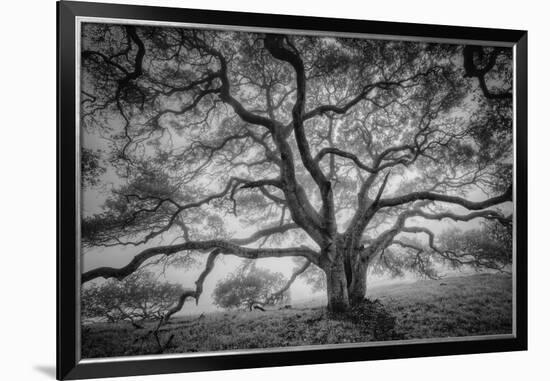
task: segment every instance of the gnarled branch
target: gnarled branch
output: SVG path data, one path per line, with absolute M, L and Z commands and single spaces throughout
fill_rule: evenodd
M 317 261 L 317 253 L 309 248 L 303 247 L 286 248 L 282 249 L 274 248 L 256 249 L 239 246 L 228 241 L 218 240 L 211 240 L 207 241 L 190 241 L 175 245 L 161 246 L 145 249 L 134 257 L 127 265 L 120 268 L 102 267 L 90 270 L 82 274 L 81 281 L 83 283 L 101 277 L 123 279 L 138 269 L 145 261 L 158 255 L 171 255 L 183 251 L 193 250 L 202 251 L 213 249 L 219 249 L 220 254 L 229 254 L 238 256 L 243 258 L 254 259 L 276 257 L 292 257 L 301 256 L 315 262 Z
M 267 300 L 266 304 L 270 304 L 269 303 L 278 299 L 288 290 L 297 278 L 299 276 L 305 272 L 309 267 L 311 265 L 311 261 L 307 260 L 304 264 L 295 270 L 285 285 L 279 290 L 270 295 Z
M 513 95 L 511 91 L 498 93 L 493 93 L 489 90 L 484 76 L 495 66 L 498 55 L 502 53 L 502 48 L 494 48 L 489 55 L 487 62 L 484 67 L 478 67 L 473 60 L 475 55 L 481 61 L 486 57 L 482 46 L 466 46 L 463 50 L 463 60 L 466 77 L 477 77 L 481 89 L 485 97 L 489 99 L 512 99 Z
M 475 202 L 460 197 L 434 193 L 430 192 L 415 192 L 393 198 L 381 199 L 378 204 L 378 208 L 381 208 L 397 206 L 412 202 L 421 200 L 438 201 L 460 205 L 470 210 L 478 210 L 483 209 L 509 201 L 512 201 L 512 187 L 510 186 L 507 191 L 500 195 L 483 201 Z

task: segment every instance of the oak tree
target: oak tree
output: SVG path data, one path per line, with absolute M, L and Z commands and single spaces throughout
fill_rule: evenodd
M 204 280 L 221 254 L 248 259 L 298 257 L 313 270 L 323 274 L 330 311 L 346 310 L 365 298 L 368 267 L 384 262 L 391 251 L 415 257 L 422 251 L 421 261 L 410 266 L 421 273 L 432 258 L 442 258 L 456 264 L 463 252 L 438 246 L 434 221 L 462 221 L 485 220 L 509 226 L 511 222 L 513 142 L 512 119 L 512 54 L 511 49 L 375 39 L 284 35 L 128 25 L 83 24 L 82 45 L 81 122 L 85 141 L 101 141 L 101 153 L 91 142 L 87 148 L 101 156 L 101 164 L 88 160 L 83 175 L 104 201 L 103 210 L 87 213 L 82 222 L 83 249 L 115 246 L 135 249 L 135 257 L 122 267 L 101 266 L 82 273 L 82 283 L 101 278 L 124 279 L 151 261 L 162 261 L 167 265 L 185 263 L 193 257 L 206 256 L 206 266 L 192 292 L 182 293 L 176 311 L 188 297 L 199 298 Z M 251 233 L 246 238 L 235 234 L 235 229 Z

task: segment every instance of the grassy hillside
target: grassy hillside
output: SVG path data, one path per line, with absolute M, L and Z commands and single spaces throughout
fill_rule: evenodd
M 512 280 L 510 276 L 481 274 L 472 276 L 447 278 L 440 281 L 421 281 L 411 284 L 376 288 L 368 292 L 368 298 L 378 298 L 397 319 L 398 329 L 403 334 L 405 339 L 439 337 L 451 337 L 508 333 L 512 333 Z
M 369 302 L 351 314 L 341 315 L 329 315 L 322 306 L 295 306 L 291 309 L 247 312 L 216 312 L 201 317 L 191 316 L 174 319 L 161 329 L 159 336 L 163 344 L 172 338 L 164 353 L 179 353 L 258 348 L 375 341 L 384 340 L 447 337 L 512 333 L 512 281 L 510 276 L 481 274 L 464 277 L 447 278 L 441 281 L 425 281 L 372 288 L 368 293 Z M 86 327 L 82 335 L 82 354 L 84 358 L 119 356 L 156 353 L 159 347 L 152 336 L 146 334 L 155 326 L 151 323 L 143 329 L 135 329 L 125 324 L 98 324 Z

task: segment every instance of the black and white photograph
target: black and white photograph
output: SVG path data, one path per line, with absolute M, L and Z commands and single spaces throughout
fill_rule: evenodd
M 2 162 L 2 305 L 3 379 L 43 381 L 101 379 L 215 381 L 371 381 L 538 380 L 546 373 L 550 332 L 548 231 L 550 207 L 548 92 L 550 87 L 547 13 L 542 5 L 499 0 L 444 2 L 434 0 L 366 2 L 353 1 L 153 0 L 29 0 L 10 3 L 0 24 L 3 56 Z
M 78 82 L 80 274 L 79 327 L 82 359 L 97 359 L 126 356 L 345 347 L 396 342 L 411 343 L 513 337 L 516 329 L 515 268 L 515 206 L 514 51 L 509 45 L 361 35 L 249 28 L 85 20 L 79 24 Z

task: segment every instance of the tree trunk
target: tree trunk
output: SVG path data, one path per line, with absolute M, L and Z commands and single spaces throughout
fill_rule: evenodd
M 364 261 L 360 261 L 353 266 L 352 275 L 352 279 L 350 284 L 348 287 L 348 293 L 351 305 L 360 304 L 366 297 L 367 286 L 366 281 L 367 269 L 367 265 Z
M 349 295 L 348 297 L 347 281 L 343 261 L 338 259 L 335 263 L 331 264 L 326 271 L 327 287 L 328 310 L 332 312 L 342 312 L 348 310 L 350 306 Z
M 348 310 L 353 305 L 361 303 L 366 298 L 366 285 L 367 263 L 361 260 L 354 261 L 355 263 L 348 267 L 347 273 L 344 261 L 339 259 L 344 255 L 340 255 L 330 265 L 325 268 L 327 283 L 328 310 L 334 312 L 340 312 Z

